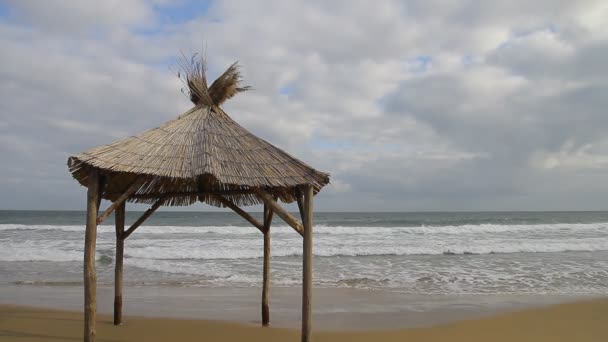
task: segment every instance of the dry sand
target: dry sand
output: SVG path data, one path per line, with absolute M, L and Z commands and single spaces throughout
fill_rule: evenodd
M 314 341 L 448 341 L 452 342 L 463 341 L 471 342 L 480 341 L 540 341 L 608 341 L 608 299 L 597 299 L 496 315 L 492 317 L 457 322 L 433 327 L 386 331 L 355 332 L 351 331 L 338 332 L 322 331 L 314 333 Z M 290 329 L 264 328 L 234 323 L 209 321 L 132 317 L 126 316 L 124 326 L 112 326 L 110 316 L 100 314 L 97 325 L 97 341 L 244 341 L 299 341 L 299 331 Z M 0 305 L 0 341 L 77 341 L 82 339 L 82 313 L 49 310 L 6 305 Z

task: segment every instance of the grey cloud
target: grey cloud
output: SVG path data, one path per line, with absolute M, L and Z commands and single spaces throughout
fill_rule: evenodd
M 198 51 L 206 40 L 212 76 L 237 59 L 243 64 L 246 80 L 256 91 L 238 96 L 226 105 L 226 110 L 245 127 L 322 170 L 331 172 L 336 183 L 320 194 L 316 207 L 321 210 L 480 210 L 503 209 L 597 209 L 608 182 L 600 168 L 608 150 L 604 135 L 608 127 L 605 113 L 608 70 L 603 62 L 608 40 L 591 14 L 602 2 L 582 1 L 491 2 L 462 4 L 435 1 L 381 2 L 272 2 L 257 4 L 230 1 L 213 3 L 205 17 L 158 27 L 158 8 L 171 5 L 145 1 L 124 2 L 125 11 L 118 16 L 109 15 L 113 2 L 96 3 L 97 8 L 58 2 L 42 6 L 27 2 L 12 2 L 16 15 L 0 23 L 0 41 L 7 52 L 0 55 L 0 149 L 4 162 L 0 183 L 1 195 L 0 208 L 82 208 L 84 190 L 72 180 L 65 166 L 67 155 L 153 127 L 180 114 L 190 106 L 179 90 L 181 85 L 167 66 L 180 49 Z M 425 71 L 411 66 L 421 54 L 432 58 Z M 138 34 L 139 27 L 155 27 L 155 34 Z M 87 22 L 92 10 L 98 13 L 91 27 Z M 289 86 L 289 95 L 279 92 Z
M 88 30 L 103 29 L 113 25 L 129 24 L 133 25 L 145 23 L 153 18 L 153 12 L 146 0 L 111 0 L 92 3 L 87 1 L 48 0 L 43 4 L 34 0 L 10 0 L 10 4 L 18 17 L 31 25 L 62 33 L 77 34 L 89 34 Z

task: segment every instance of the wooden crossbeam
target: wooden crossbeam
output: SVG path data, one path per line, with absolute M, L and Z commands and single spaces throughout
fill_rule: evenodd
M 97 219 L 97 224 L 99 224 L 113 212 L 118 206 L 124 202 L 134 193 L 138 190 L 143 183 L 143 179 L 140 179 L 133 182 L 122 195 L 107 208 L 102 215 L 99 215 Z
M 264 225 L 257 220 L 249 214 L 240 208 L 235 204 L 222 196 L 214 194 L 209 195 L 220 202 L 225 206 L 231 209 L 261 231 L 264 234 Z
M 304 236 L 304 230 L 302 225 L 297 219 L 278 204 L 272 197 L 272 196 L 263 190 L 262 189 L 254 188 L 255 192 L 263 202 L 269 206 L 271 210 L 277 214 L 282 219 L 302 236 Z
M 143 213 L 141 217 L 134 222 L 129 228 L 129 229 L 122 234 L 121 239 L 124 240 L 130 236 L 144 221 L 148 218 L 160 207 L 164 200 L 164 199 L 161 198 L 156 202 L 152 205 L 152 207 L 147 210 Z

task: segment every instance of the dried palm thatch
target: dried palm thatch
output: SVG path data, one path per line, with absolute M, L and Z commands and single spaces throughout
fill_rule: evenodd
M 296 201 L 296 187 L 310 183 L 316 193 L 329 182 L 329 174 L 318 171 L 280 149 L 252 134 L 229 117 L 220 106 L 236 94 L 251 89 L 240 85 L 241 77 L 237 63 L 232 64 L 211 86 L 207 87 L 205 60 L 197 55 L 190 59 L 184 58 L 179 62 L 182 70 L 178 75 L 186 85 L 188 94 L 195 106 L 177 118 L 149 131 L 107 145 L 96 147 L 68 158 L 69 170 L 82 185 L 88 185 L 88 175 L 92 168 L 98 169 L 103 176 L 102 198 L 114 201 L 129 187 L 136 186 L 137 190 L 129 196 L 128 201 L 142 203 L 156 203 L 159 199 L 163 205 L 188 205 L 201 201 L 216 206 L 225 206 L 216 198 L 218 194 L 238 205 L 250 205 L 263 203 L 252 191 L 257 187 L 277 196 L 285 203 Z

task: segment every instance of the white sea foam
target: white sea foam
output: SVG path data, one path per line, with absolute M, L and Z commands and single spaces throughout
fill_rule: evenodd
M 371 227 L 315 226 L 315 238 L 314 255 L 321 257 L 362 257 L 418 255 L 444 255 L 445 259 L 453 255 L 478 254 L 555 253 L 559 252 L 608 251 L 608 223 L 591 223 L 587 224 L 482 225 L 397 227 Z M 259 232 L 253 228 L 244 226 L 208 226 L 200 227 L 178 226 L 143 226 L 127 240 L 125 252 L 128 263 L 149 269 L 155 268 L 169 272 L 186 273 L 195 271 L 187 269 L 193 265 L 181 264 L 178 268 L 173 261 L 222 260 L 243 260 L 261 258 L 263 249 Z M 84 232 L 83 226 L 61 225 L 34 225 L 0 224 L 0 261 L 33 261 L 78 262 L 82 261 L 83 234 L 65 234 L 64 231 Z M 301 239 L 290 227 L 273 227 L 272 257 L 284 258 L 302 255 Z M 98 257 L 114 255 L 114 227 L 102 224 L 99 228 Z M 22 230 L 36 231 L 35 238 L 27 239 L 28 233 Z
M 315 226 L 314 254 L 318 257 L 315 261 L 315 286 L 371 288 L 388 288 L 415 293 L 579 293 L 608 294 L 608 251 L 608 223 L 561 224 L 497 225 L 492 224 L 449 226 L 385 227 Z M 126 271 L 133 283 L 182 283 L 186 286 L 260 286 L 263 245 L 260 233 L 254 228 L 246 226 L 142 226 L 125 242 Z M 37 277 L 27 275 L 29 271 L 39 273 L 49 269 L 72 273 L 67 279 L 80 279 L 84 234 L 84 227 L 72 225 L 32 225 L 0 224 L 0 262 L 2 267 L 14 267 L 17 282 L 40 281 Z M 285 225 L 272 228 L 273 285 L 292 286 L 301 282 L 301 237 Z M 97 256 L 100 278 L 111 274 L 112 262 L 108 262 L 114 255 L 114 226 L 104 224 L 98 228 Z M 111 284 L 111 279 L 100 280 Z
M 45 241 L 46 243 L 29 242 L 17 243 L 3 243 L 0 249 L 0 261 L 44 261 L 65 262 L 82 260 L 82 252 L 74 249 L 71 250 L 62 248 L 63 244 L 50 241 Z
M 417 255 L 447 255 L 507 253 L 534 253 L 588 251 L 608 251 L 608 237 L 594 238 L 510 240 L 489 239 L 476 241 L 462 240 L 443 241 L 423 239 L 415 239 L 407 241 L 388 241 L 380 239 L 368 241 L 322 238 L 318 238 L 314 250 L 314 255 L 324 257 L 348 256 Z M 128 258 L 141 259 L 189 260 L 238 259 L 262 258 L 262 248 L 260 239 L 225 239 L 217 241 L 190 239 L 134 239 L 127 242 L 125 254 Z M 22 242 L 3 242 L 0 251 L 0 261 L 79 261 L 82 257 L 82 241 L 59 241 L 39 240 Z M 272 251 L 273 257 L 301 256 L 301 242 L 296 239 L 277 240 Z M 98 254 L 113 254 L 111 241 L 102 241 L 98 246 Z
M 226 234 L 256 234 L 257 229 L 245 226 L 204 226 L 200 227 L 192 226 L 140 226 L 137 231 L 137 235 L 146 234 L 203 234 L 207 233 Z M 0 224 L 0 231 L 5 230 L 21 230 L 44 231 L 54 231 L 85 232 L 85 225 L 34 225 L 12 224 Z M 114 226 L 108 225 L 100 225 L 98 228 L 98 233 L 114 233 Z
M 595 232 L 608 230 L 608 221 L 598 223 L 570 223 L 509 225 L 503 224 L 478 224 L 430 226 L 387 227 L 383 226 L 332 226 L 318 225 L 314 226 L 315 234 L 345 235 L 410 234 L 444 234 L 449 235 L 495 233 L 526 232 L 535 232 L 570 233 Z M 146 234 L 203 234 L 207 233 L 231 235 L 242 235 L 257 234 L 258 232 L 255 228 L 248 226 L 142 226 L 137 231 L 137 235 Z M 35 230 L 80 231 L 84 232 L 84 225 L 34 225 L 12 224 L 0 224 L 0 230 Z M 281 224 L 272 227 L 273 231 L 281 233 L 292 233 L 292 228 Z M 100 225 L 97 231 L 103 233 L 114 233 L 114 227 L 110 225 Z

